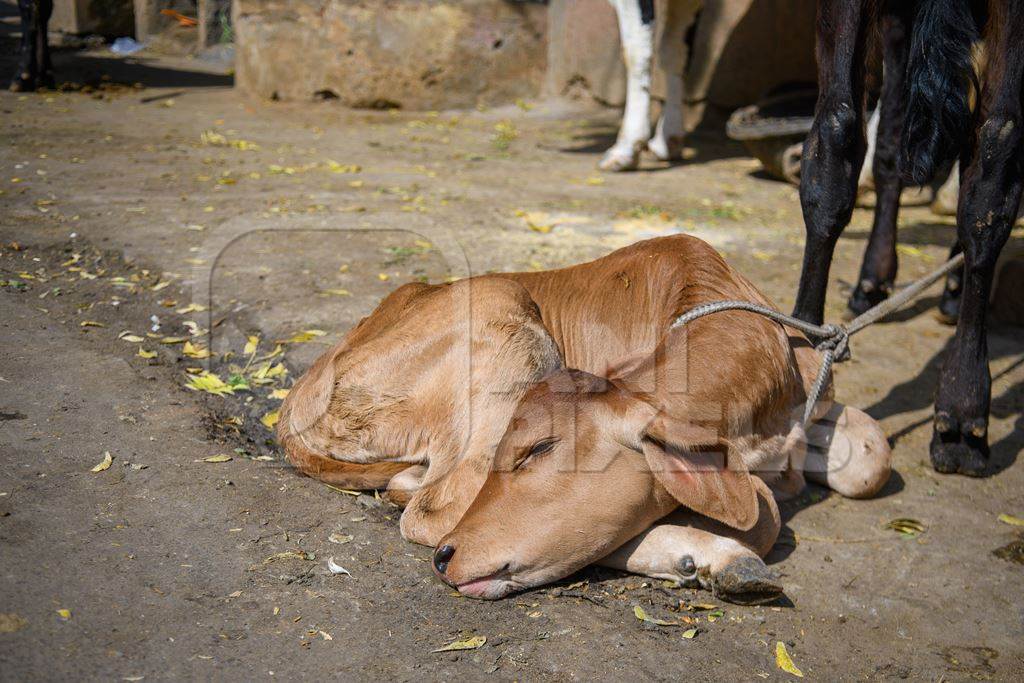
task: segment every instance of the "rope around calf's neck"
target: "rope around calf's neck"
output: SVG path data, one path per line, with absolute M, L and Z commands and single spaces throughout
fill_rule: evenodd
M 963 264 L 964 257 L 961 252 L 935 270 L 904 288 L 896 295 L 879 303 L 845 325 L 828 324 L 816 325 L 753 302 L 733 300 L 713 302 L 699 305 L 680 316 L 670 325 L 669 330 L 677 329 L 699 318 L 718 312 L 734 310 L 756 313 L 779 323 L 798 330 L 808 336 L 822 355 L 822 363 L 808 395 L 803 417 L 803 425 L 809 423 L 813 410 L 830 378 L 832 367 L 835 363 L 850 359 L 849 338 L 868 326 L 882 319 L 903 306 L 937 281 Z

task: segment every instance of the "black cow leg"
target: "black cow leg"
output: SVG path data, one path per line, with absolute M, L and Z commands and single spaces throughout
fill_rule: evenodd
M 11 81 L 10 89 L 17 92 L 32 91 L 40 87 L 54 88 L 54 79 L 47 37 L 47 26 L 53 10 L 53 0 L 18 0 L 21 30 L 21 42 L 19 50 L 19 62 L 18 69 Z
M 904 106 L 903 95 L 910 39 L 909 34 L 912 5 L 904 0 L 888 0 L 883 4 L 880 20 L 883 48 L 884 73 L 881 94 L 879 101 L 880 115 L 873 166 L 873 173 L 877 198 L 873 224 L 857 284 L 848 302 L 849 309 L 855 314 L 860 314 L 887 298 L 891 293 L 897 272 L 897 223 L 902 183 L 898 162 Z
M 989 37 L 989 60 L 981 101 L 981 114 L 973 148 L 965 166 L 958 210 L 958 234 L 965 256 L 959 316 L 956 331 L 943 365 L 937 397 L 931 459 L 936 471 L 979 476 L 987 470 L 989 451 L 987 433 L 991 393 L 986 330 L 986 315 L 997 258 L 1011 231 L 1020 201 L 1024 174 L 1021 159 L 1024 154 L 1024 119 L 1021 101 L 1024 70 L 1024 0 L 1002 0 L 998 5 L 1003 14 L 996 37 Z
M 856 186 L 865 151 L 863 116 L 863 77 L 865 25 L 868 19 L 868 0 L 818 0 L 817 39 L 819 93 L 813 125 L 804 145 L 801 173 L 800 196 L 806 230 L 805 250 L 794 316 L 817 324 L 822 321 L 830 266 L 837 240 L 850 219 L 856 196 Z

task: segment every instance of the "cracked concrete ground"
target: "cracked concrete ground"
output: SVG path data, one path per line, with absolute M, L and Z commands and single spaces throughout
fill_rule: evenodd
M 1002 513 L 1024 517 L 1021 328 L 993 328 L 993 475 L 983 479 L 939 476 L 926 465 L 932 397 L 941 357 L 953 331 L 933 318 L 934 294 L 854 340 L 854 359 L 837 370 L 838 397 L 875 415 L 894 442 L 896 475 L 878 500 L 850 502 L 815 487 L 784 507 L 787 525 L 770 559 L 786 586 L 787 601 L 767 608 L 730 606 L 714 622 L 700 612 L 696 639 L 637 621 L 632 606 L 672 619 L 681 602 L 710 602 L 710 595 L 600 570 L 587 570 L 559 584 L 488 604 L 457 598 L 429 575 L 427 549 L 401 541 L 395 511 L 368 495 L 350 496 L 297 475 L 283 463 L 260 420 L 279 404 L 270 392 L 286 385 L 389 291 L 414 278 L 435 281 L 494 270 L 549 268 L 589 259 L 648 236 L 685 230 L 709 241 L 785 310 L 791 306 L 801 257 L 802 223 L 795 188 L 765 179 L 741 148 L 710 132 L 691 137 L 691 159 L 674 167 L 647 160 L 636 174 L 598 175 L 594 164 L 615 133 L 616 113 L 557 100 L 495 110 L 428 113 L 349 111 L 334 105 L 251 102 L 230 89 L 230 79 L 192 62 L 143 56 L 125 61 L 96 52 L 58 54 L 57 69 L 65 81 L 96 82 L 92 91 L 0 95 L 6 134 L 0 152 L 0 349 L 0 678 L 238 679 L 319 677 L 425 679 L 788 678 L 774 663 L 775 642 L 782 641 L 808 678 L 1020 679 L 1024 673 L 1024 567 L 992 552 L 1015 542 L 1022 530 L 997 521 Z M 224 398 L 185 390 L 186 370 L 207 363 L 147 335 L 189 335 L 186 320 L 212 331 L 213 370 L 227 378 L 230 364 L 244 366 L 246 338 L 258 335 L 261 355 L 305 329 L 326 333 L 282 348 L 288 375 Z M 901 281 L 918 277 L 944 258 L 955 227 L 920 207 L 901 214 Z M 827 318 L 838 320 L 870 226 L 870 212 L 858 209 L 838 248 Z M 457 653 L 430 652 L 468 633 L 489 638 L 481 649 Z M 896 517 L 919 520 L 926 531 L 910 539 L 883 527 Z M 335 577 L 324 566 L 330 556 L 352 573 Z M 91 473 L 107 450 L 114 458 L 109 470 Z M 233 456 L 229 462 L 203 462 L 217 453 Z

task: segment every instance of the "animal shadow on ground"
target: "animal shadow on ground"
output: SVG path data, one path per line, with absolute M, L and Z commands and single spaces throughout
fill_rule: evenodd
M 740 144 L 730 140 L 719 130 L 699 128 L 686 136 L 686 146 L 696 151 L 691 157 L 684 160 L 661 161 L 648 154 L 643 157 L 643 164 L 633 172 L 644 173 L 655 173 L 686 165 L 748 156 Z M 616 142 L 617 128 L 609 124 L 592 123 L 582 127 L 574 136 L 571 143 L 555 148 L 562 153 L 592 155 L 598 157 Z
M 993 375 L 993 394 L 990 413 L 997 418 L 1017 417 L 1014 428 L 1005 436 L 991 444 L 991 459 L 985 476 L 993 476 L 1013 465 L 1024 445 L 1024 382 L 1018 382 L 1004 388 L 1000 387 L 1000 380 L 1024 364 L 1021 344 L 1022 328 L 994 323 L 989 326 L 989 350 L 990 362 L 1006 358 L 1016 358 L 1009 366 Z M 932 357 L 915 377 L 891 388 L 887 394 L 864 411 L 878 420 L 931 407 L 943 361 L 952 343 L 952 335 L 942 349 Z M 903 437 L 920 427 L 930 424 L 933 416 L 929 414 L 905 426 L 890 436 L 890 443 L 894 445 Z

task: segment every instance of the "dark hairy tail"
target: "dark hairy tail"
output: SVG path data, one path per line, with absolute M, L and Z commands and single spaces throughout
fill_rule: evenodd
M 971 89 L 977 87 L 971 57 L 972 43 L 979 37 L 969 0 L 919 0 L 913 23 L 907 77 L 907 88 L 904 126 L 901 138 L 901 171 L 905 181 L 917 185 L 928 183 L 938 168 L 956 158 L 967 137 L 971 120 L 969 101 Z

